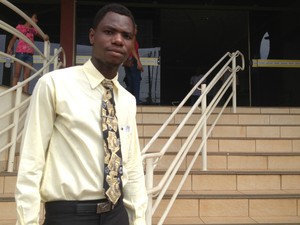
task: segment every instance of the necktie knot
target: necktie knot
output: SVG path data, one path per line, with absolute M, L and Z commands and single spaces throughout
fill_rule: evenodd
M 105 89 L 112 90 L 113 88 L 113 82 L 109 80 L 104 79 L 101 84 L 102 84 Z

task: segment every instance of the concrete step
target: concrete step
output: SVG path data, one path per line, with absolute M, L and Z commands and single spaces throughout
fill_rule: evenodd
M 300 114 L 300 107 L 240 107 L 240 106 L 236 108 L 236 113 L 241 114 Z M 159 113 L 161 114 L 166 113 L 170 114 L 175 110 L 177 106 L 138 106 L 137 108 L 137 112 L 138 114 L 151 113 Z M 189 106 L 185 106 L 178 112 L 181 113 L 187 112 L 192 108 Z M 227 107 L 224 111 L 224 113 L 233 113 L 233 111 L 232 107 Z M 220 112 L 221 108 L 217 107 L 214 111 L 213 113 L 215 113 Z M 199 112 L 200 114 L 200 110 L 198 110 Z
M 273 224 L 276 218 L 293 218 L 295 222 L 300 222 L 300 215 L 298 207 L 299 205 L 299 194 L 286 196 L 287 195 L 269 195 L 263 194 L 259 195 L 255 194 L 242 195 L 238 194 L 226 194 L 224 195 L 212 193 L 205 193 L 197 195 L 183 196 L 181 193 L 176 200 L 168 216 L 168 219 L 173 220 L 179 219 L 182 217 L 193 219 L 198 219 L 202 220 L 204 224 L 209 223 L 216 223 L 217 219 L 220 224 L 226 224 L 225 221 L 221 222 L 220 218 L 243 218 L 245 223 L 266 223 Z M 167 205 L 167 199 L 164 199 L 158 208 L 154 215 L 154 218 L 160 218 Z M 287 222 L 286 219 L 280 222 Z
M 10 224 L 11 221 L 16 220 L 16 205 L 12 194 L 10 195 L 5 194 L 7 195 L 0 194 L 0 224 L 2 225 L 2 220 L 7 222 L 4 223 Z
M 207 151 L 210 152 L 256 152 L 260 153 L 267 152 L 280 152 L 284 153 L 299 152 L 300 154 L 300 138 L 238 138 L 231 138 L 209 138 L 207 144 Z M 175 139 L 169 147 L 168 152 L 177 152 L 185 142 L 186 138 L 180 137 Z M 167 137 L 161 137 L 156 140 L 150 150 L 152 152 L 156 152 L 160 151 L 163 146 L 167 143 L 168 139 Z M 200 138 L 197 138 L 191 148 L 191 152 L 195 152 L 197 148 L 200 144 Z M 148 142 L 149 144 L 150 138 L 142 138 L 141 136 L 140 141 L 141 148 L 145 147 Z
M 3 225 L 15 225 L 16 224 L 16 220 L 15 219 L 13 220 L 0 220 L 0 224 Z
M 183 187 L 182 191 L 238 191 L 242 192 L 257 191 L 281 191 L 284 193 L 296 193 L 300 188 L 300 171 L 205 171 L 193 170 L 188 176 Z M 13 194 L 15 190 L 16 178 L 17 178 L 16 173 L 0 173 L 0 194 L 5 195 Z M 185 171 L 181 169 L 176 175 L 168 190 L 175 190 L 179 183 Z M 154 181 L 154 185 L 156 185 L 162 177 L 166 170 L 155 171 Z
M 17 178 L 17 174 L 16 172 L 10 173 L 4 172 L 0 172 L 0 197 L 12 197 L 12 195 L 15 191 L 16 180 Z
M 13 192 L 8 194 L 0 194 L 0 224 L 3 225 L 7 225 L 16 224 L 17 214 L 16 209 L 16 205 Z M 42 224 L 42 222 L 44 215 L 44 210 L 43 205 L 42 203 L 40 213 L 41 223 L 39 224 Z
M 184 225 L 207 224 L 217 225 L 232 224 L 238 225 L 253 224 L 285 224 L 289 225 L 300 224 L 300 112 L 300 108 L 261 108 L 237 107 L 237 114 L 231 113 L 231 108 L 225 109 L 225 113 L 220 119 L 214 131 L 208 141 L 208 171 L 201 171 L 201 157 L 198 158 L 179 195 L 171 211 L 164 224 Z M 145 146 L 151 138 L 176 107 L 137 106 L 137 118 L 141 147 Z M 16 218 L 14 195 L 16 177 L 16 173 L 0 173 L 0 219 L 0 225 L 6 225 L 15 224 Z M 200 111 L 188 120 L 189 126 L 179 135 L 169 149 L 167 154 L 158 165 L 154 182 L 156 183 L 174 159 L 174 153 L 178 151 L 183 144 L 192 126 L 199 119 Z M 168 200 L 178 184 L 179 180 L 192 158 L 191 152 L 185 158 L 184 162 L 171 185 L 165 198 L 153 218 L 153 225 L 160 218 Z M 158 140 L 151 151 L 158 151 L 184 117 L 179 113 L 172 121 L 173 125 L 166 132 L 163 137 Z M 200 142 L 198 138 L 190 151 L 194 153 Z M 207 120 L 210 125 L 216 115 L 214 114 Z M 180 112 L 187 112 L 191 107 L 184 107 Z M 216 108 L 215 112 L 221 110 Z
M 219 170 L 230 171 L 247 171 L 245 170 L 256 171 L 260 170 L 267 171 L 274 171 L 278 170 L 291 171 L 300 171 L 300 154 L 298 153 L 238 153 L 236 152 L 228 153 L 208 153 L 207 158 L 207 165 L 209 171 Z M 158 163 L 156 169 L 165 170 L 169 168 L 175 157 L 174 154 L 169 153 L 169 154 L 164 155 Z M 182 170 L 186 169 L 192 160 L 194 156 L 189 153 L 185 158 L 180 166 Z M 198 155 L 196 162 L 193 166 L 193 170 L 202 170 L 202 157 Z
M 282 138 L 300 138 L 300 125 L 216 125 L 209 137 L 220 138 L 225 138 L 223 137 L 232 138 L 277 138 L 275 139 Z M 162 124 L 158 125 L 152 125 L 154 124 L 147 125 L 143 124 L 138 126 L 138 131 L 141 138 L 150 138 L 154 136 L 160 128 Z M 161 133 L 160 137 L 170 137 L 178 127 L 177 125 L 170 125 Z M 178 137 L 188 137 L 192 130 L 195 125 L 187 125 L 178 133 Z M 208 126 L 207 131 L 211 128 Z M 201 136 L 201 134 L 198 135 Z
M 218 124 L 225 125 L 246 125 L 244 124 L 251 125 L 300 125 L 300 114 L 258 114 L 250 113 L 246 114 L 236 113 L 224 113 L 218 121 Z M 162 113 L 156 112 L 158 113 L 141 113 L 137 115 L 137 123 L 146 125 L 155 124 L 163 124 L 169 117 L 171 113 Z M 170 123 L 173 124 L 177 124 L 181 123 L 185 116 L 185 114 L 181 113 L 173 117 Z M 199 113 L 194 114 L 187 120 L 187 124 L 195 124 L 199 119 L 201 114 Z M 207 123 L 210 125 L 216 118 L 218 114 L 212 114 L 208 119 Z
M 250 192 L 268 192 L 282 194 L 300 194 L 300 171 L 271 171 L 273 172 L 265 171 L 192 171 L 187 177 L 182 188 L 182 192 L 203 192 L 208 191 L 221 192 L 225 191 L 226 192 L 231 191 L 246 194 Z M 181 181 L 185 171 L 179 171 L 176 175 L 168 188 L 169 191 L 174 191 L 178 186 Z M 165 173 L 164 171 L 157 171 L 154 176 L 154 186 L 157 185 Z
M 217 225 L 299 225 L 300 221 L 300 217 L 229 217 L 189 217 L 171 218 L 167 218 L 164 224 L 169 225 L 200 225 L 204 224 Z M 16 219 L 8 220 L 0 220 L 0 225 L 16 225 Z M 154 217 L 153 220 L 153 225 L 157 224 L 158 218 Z M 41 220 L 40 224 L 42 225 L 43 223 Z
M 228 216 L 206 217 L 201 217 L 197 216 L 187 217 L 182 216 L 182 217 L 171 218 L 167 218 L 164 224 L 169 225 L 200 225 L 204 224 L 217 225 L 299 225 L 300 221 L 300 217 L 296 216 L 296 217 L 292 216 L 278 217 L 249 217 L 245 216 L 241 217 L 234 216 L 232 217 Z M 157 224 L 159 218 L 155 217 L 153 219 L 153 224 Z
M 291 193 L 289 194 L 274 192 L 258 192 L 254 193 L 226 192 L 221 193 L 219 192 L 208 191 L 204 192 L 185 192 L 180 193 L 167 218 L 166 224 L 229 224 L 235 222 L 237 224 L 273 224 L 281 223 L 292 224 L 300 222 L 300 218 L 299 201 L 300 193 L 295 194 Z M 9 196 L 5 197 L 0 197 L 0 225 L 4 220 L 7 225 L 16 220 L 15 202 L 13 198 Z M 167 195 L 161 203 L 154 215 L 153 219 L 154 223 L 161 217 L 164 210 L 168 203 L 168 199 L 171 195 Z M 41 208 L 41 221 L 43 217 L 43 208 Z

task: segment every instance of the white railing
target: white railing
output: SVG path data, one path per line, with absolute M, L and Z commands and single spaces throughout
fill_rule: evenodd
M 201 141 L 195 152 L 192 152 L 192 158 L 190 163 L 185 170 L 183 175 L 176 189 L 173 193 L 162 215 L 159 219 L 157 225 L 163 224 L 185 181 L 197 160 L 201 152 L 202 156 L 202 169 L 207 171 L 207 140 L 227 105 L 232 99 L 232 104 L 233 112 L 236 113 L 236 73 L 240 70 L 244 70 L 244 57 L 241 52 L 237 51 L 232 53 L 226 53 L 199 81 L 191 90 L 169 117 L 144 148 L 142 152 L 146 170 L 146 185 L 148 192 L 148 198 L 149 202 L 146 217 L 147 221 L 147 225 L 152 225 L 152 218 L 166 193 L 170 184 L 173 180 L 179 169 L 185 159 L 197 137 L 201 139 Z M 167 151 L 175 139 L 185 126 L 192 115 L 200 117 L 185 140 L 163 176 L 156 186 L 153 186 L 153 180 L 156 167 Z M 186 103 L 196 89 L 201 90 L 201 95 L 195 103 L 189 110 L 171 136 L 160 150 L 153 149 L 154 144 L 174 119 L 174 118 Z M 208 128 L 207 124 L 207 120 L 210 116 L 220 104 L 222 99 L 224 103 Z M 207 98 L 217 86 L 217 83 L 223 81 L 223 83 L 211 100 L 207 106 Z M 237 65 L 236 59 L 241 56 L 241 66 Z M 224 79 L 224 73 L 231 73 L 225 81 Z M 208 85 L 202 83 L 210 78 L 212 78 Z M 229 97 L 224 95 L 229 92 Z
M 1 123 L 0 130 L 0 155 L 7 151 L 8 154 L 7 172 L 12 172 L 14 168 L 15 155 L 18 143 L 22 135 L 24 122 L 26 115 L 28 104 L 29 106 L 30 96 L 22 93 L 22 90 L 25 85 L 34 79 L 41 76 L 49 71 L 50 65 L 54 64 L 53 68 L 57 69 L 65 66 L 65 54 L 63 48 L 55 49 L 54 55 L 50 57 L 50 41 L 44 41 L 44 52 L 42 53 L 28 38 L 11 26 L 3 21 L 0 21 L 0 28 L 23 40 L 35 49 L 35 51 L 43 60 L 43 67 L 37 71 L 36 69 L 13 56 L 0 51 L 0 55 L 9 58 L 13 61 L 17 61 L 30 69 L 35 73 L 27 79 L 8 89 L 0 93 L 0 101 L 3 102 L 8 102 L 6 106 L 2 103 L 2 106 L 0 110 L 0 119 Z M 43 38 L 45 35 L 37 25 L 26 15 L 19 9 L 7 1 L 5 0 L 0 0 L 0 2 L 21 16 L 31 24 Z

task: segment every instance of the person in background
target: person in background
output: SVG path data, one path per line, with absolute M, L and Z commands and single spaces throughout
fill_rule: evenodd
M 15 52 L 15 57 L 20 60 L 30 65 L 31 67 L 33 64 L 33 60 L 34 48 L 32 47 L 27 43 L 23 40 L 20 39 L 17 44 Z M 16 29 L 22 33 L 24 35 L 30 40 L 34 43 L 34 37 L 37 36 L 41 37 L 44 41 L 48 41 L 50 36 L 46 35 L 45 35 L 44 39 L 40 36 L 35 28 L 27 21 L 24 22 L 26 23 L 21 24 L 21 23 L 16 26 Z M 25 80 L 30 77 L 31 70 L 27 67 L 16 61 L 14 63 L 14 73 L 12 79 L 12 86 L 16 85 L 20 79 L 21 72 L 23 69 L 23 79 Z M 13 55 L 14 51 L 14 46 L 16 41 L 18 37 L 14 35 L 13 36 L 10 41 L 7 48 L 7 54 Z M 38 18 L 36 13 L 28 13 L 28 15 L 32 20 L 34 23 L 38 23 Z M 29 82 L 24 86 L 23 91 L 26 93 L 28 93 L 29 86 Z
M 17 208 L 18 225 L 39 225 L 40 202 L 45 204 L 45 216 L 44 225 L 146 225 L 145 214 L 148 199 L 146 190 L 136 122 L 136 100 L 118 81 L 118 70 L 120 66 L 128 57 L 131 52 L 134 42 L 135 22 L 131 12 L 121 4 L 107 4 L 96 13 L 92 27 L 89 32 L 89 40 L 92 46 L 92 57 L 85 64 L 57 70 L 47 73 L 38 80 L 33 92 L 25 124 L 22 142 L 15 197 Z M 120 145 L 122 155 L 120 171 L 121 177 L 116 178 L 112 176 L 111 183 L 116 182 L 121 189 L 121 197 L 116 201 L 111 201 L 104 186 L 104 175 L 110 167 L 104 167 L 105 151 L 111 146 Z M 108 92 L 103 83 L 110 83 L 114 98 L 116 115 L 118 123 L 109 125 L 113 129 L 118 128 L 120 138 L 113 139 L 107 144 L 104 135 L 102 122 L 112 117 L 102 117 L 101 113 L 109 103 L 102 103 Z
M 140 85 L 142 77 L 141 78 L 141 74 L 144 70 L 140 60 L 138 49 L 139 51 L 139 44 L 136 38 L 137 32 L 137 25 L 135 25 L 135 44 L 130 55 L 126 61 L 123 64 L 125 71 L 125 76 L 124 81 L 127 87 L 127 90 L 135 96 L 138 105 L 139 104 L 141 103 L 140 98 Z
M 201 79 L 202 79 L 204 75 L 199 68 L 198 70 L 197 68 L 196 74 L 194 75 L 190 78 L 190 83 L 192 89 L 200 80 Z M 190 98 L 190 105 L 194 105 L 194 104 L 200 96 L 201 94 L 201 90 L 197 89 L 192 93 L 192 94 Z M 205 83 L 205 80 L 202 82 Z M 200 84 L 199 87 L 200 88 L 201 88 Z

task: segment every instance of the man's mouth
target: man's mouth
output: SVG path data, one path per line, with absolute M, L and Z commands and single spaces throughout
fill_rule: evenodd
M 109 52 L 116 55 L 122 55 L 123 57 L 124 53 L 124 52 L 119 49 L 108 49 L 108 53 Z

